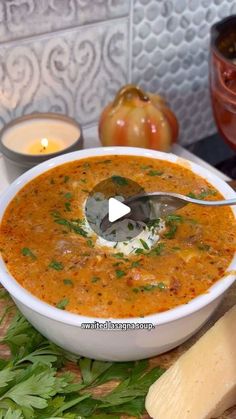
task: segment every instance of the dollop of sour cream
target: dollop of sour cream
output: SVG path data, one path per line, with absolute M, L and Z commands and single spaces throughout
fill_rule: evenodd
M 121 242 L 116 242 L 108 241 L 101 237 L 97 236 L 96 245 L 99 246 L 112 248 L 116 252 L 120 252 L 125 255 L 129 255 L 135 253 L 138 249 L 142 249 L 147 251 L 152 249 L 157 244 L 160 239 L 160 235 L 161 231 L 165 229 L 165 224 L 163 220 L 160 220 L 159 224 L 156 228 L 150 229 L 146 226 L 140 234 L 133 238 L 127 241 Z M 144 243 L 147 244 L 144 249 Z
M 121 242 L 109 241 L 102 237 L 97 235 L 91 228 L 87 220 L 85 213 L 85 202 L 83 206 L 84 212 L 84 220 L 83 227 L 89 236 L 96 236 L 95 246 L 103 248 L 115 253 L 120 252 L 126 255 L 135 254 L 137 249 L 141 249 L 147 252 L 156 246 L 156 245 L 160 239 L 160 235 L 163 230 L 165 230 L 165 224 L 164 220 L 160 219 L 154 225 L 150 224 L 150 227 L 146 225 L 139 235 L 133 238 L 126 241 Z M 101 199 L 100 201 L 94 201 L 94 207 L 99 206 L 102 212 L 107 209 L 107 204 L 106 200 Z M 94 218 L 97 212 L 98 208 L 94 212 Z M 104 215 L 105 217 L 106 213 L 105 211 Z

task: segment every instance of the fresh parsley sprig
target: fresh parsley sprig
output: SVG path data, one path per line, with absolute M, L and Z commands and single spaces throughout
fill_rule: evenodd
M 144 399 L 149 387 L 165 370 L 158 367 L 148 371 L 148 361 L 114 363 L 110 362 L 94 361 L 90 359 L 77 357 L 61 349 L 49 341 L 33 328 L 23 316 L 17 312 L 1 342 L 7 345 L 11 352 L 11 359 L 0 360 L 0 418 L 13 419 L 59 419 L 63 418 L 72 419 L 85 418 L 96 419 L 120 419 L 123 414 L 139 418 L 144 411 Z M 96 387 L 114 380 L 121 382 L 105 395 L 99 396 Z M 76 361 L 81 372 L 81 378 L 70 372 L 64 372 L 62 368 L 69 361 L 74 363 L 74 370 Z M 2 293 L 2 298 L 6 300 L 5 293 Z

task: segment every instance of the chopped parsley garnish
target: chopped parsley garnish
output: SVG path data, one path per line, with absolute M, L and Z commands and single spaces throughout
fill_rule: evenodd
M 64 205 L 65 206 L 65 210 L 68 212 L 71 212 L 71 204 L 70 200 L 71 200 L 73 196 L 72 193 L 69 192 L 64 194 L 64 198 L 67 200 Z
M 65 268 L 64 267 L 62 263 L 55 260 L 53 260 L 48 266 L 48 267 L 57 271 L 61 271 Z
M 181 248 L 177 246 L 176 246 L 172 247 L 173 252 L 174 251 L 178 251 L 182 249 Z
M 154 230 L 159 227 L 160 223 L 160 218 L 158 218 L 156 219 L 150 220 L 147 224 L 148 229 L 150 230 Z
M 147 173 L 147 175 L 152 176 L 161 176 L 163 173 L 163 171 L 155 170 L 149 170 Z
M 66 175 L 65 177 L 64 175 L 64 183 L 67 183 L 69 181 L 70 177 Z
M 124 263 L 123 260 L 119 262 L 117 262 L 112 264 L 112 266 L 116 267 L 122 265 Z
M 134 253 L 137 254 L 143 254 L 144 253 L 144 249 L 140 248 L 137 248 Z
M 165 244 L 163 243 L 158 243 L 157 246 L 152 249 L 147 255 L 150 256 L 161 255 L 165 247 Z
M 167 222 L 169 221 L 173 222 L 171 221 L 176 222 L 183 222 L 183 217 L 181 215 L 175 214 L 171 214 L 166 217 Z
M 158 284 L 150 284 L 138 287 L 136 287 L 132 289 L 135 293 L 148 291 L 152 291 L 156 289 L 163 290 L 167 287 L 166 286 L 163 282 L 159 282 Z
M 113 257 L 118 258 L 124 258 L 124 253 L 120 252 L 113 254 Z
M 164 235 L 164 237 L 168 239 L 172 239 L 174 238 L 178 228 L 177 225 L 171 222 L 168 223 L 169 230 Z
M 126 272 L 122 270 L 119 270 L 119 269 L 115 271 L 116 273 L 116 277 L 119 278 L 120 278 L 126 275 Z
M 93 248 L 95 246 L 92 240 L 90 239 L 88 239 L 86 243 L 87 243 L 88 247 Z
M 133 261 L 131 264 L 131 268 L 135 268 L 140 266 L 140 261 Z
M 128 180 L 125 178 L 121 176 L 119 176 L 113 175 L 112 178 L 113 183 L 118 184 L 116 185 L 123 186 L 128 185 Z
M 205 197 L 214 196 L 216 195 L 216 191 L 208 188 L 209 189 L 202 189 L 202 191 L 198 194 L 196 194 L 192 192 L 188 193 L 187 196 L 194 199 L 204 199 Z
M 58 302 L 56 306 L 58 309 L 64 310 L 69 303 L 69 300 L 66 298 L 64 298 Z
M 177 224 L 183 222 L 183 218 L 181 215 L 175 214 L 171 214 L 166 217 L 166 225 L 167 225 L 169 229 L 164 235 L 167 239 L 172 239 L 174 238 L 178 228 Z
M 65 205 L 65 209 L 67 212 L 71 212 L 71 202 L 67 201 L 66 203 L 65 201 L 64 207 Z
M 149 247 L 147 243 L 142 239 L 140 239 L 140 242 L 145 250 L 149 250 Z
M 134 228 L 133 224 L 129 222 L 128 224 L 128 228 L 131 232 L 132 230 L 133 232 Z
M 73 281 L 70 279 L 64 279 L 63 281 L 65 285 L 73 285 Z
M 31 258 L 33 260 L 37 259 L 35 255 L 29 248 L 25 247 L 21 249 L 21 252 L 23 256 L 27 256 Z
M 81 227 L 81 224 L 84 222 L 81 220 L 69 220 L 61 217 L 60 213 L 58 212 L 53 212 L 52 215 L 54 219 L 54 222 L 60 225 L 62 225 L 66 227 L 71 231 L 84 237 L 87 237 L 88 233 Z
M 87 179 L 83 179 L 85 178 L 79 180 L 83 183 L 87 183 Z
M 72 199 L 73 196 L 72 193 L 68 192 L 64 194 L 65 199 L 69 200 Z
M 94 283 L 95 283 L 101 280 L 101 279 L 102 278 L 98 277 L 95 276 L 91 278 L 91 282 Z

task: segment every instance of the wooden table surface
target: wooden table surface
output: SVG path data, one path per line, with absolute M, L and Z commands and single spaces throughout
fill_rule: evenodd
M 169 352 L 159 356 L 150 359 L 149 361 L 151 366 L 159 365 L 166 368 L 170 367 L 179 357 L 182 354 L 198 340 L 200 336 L 208 330 L 214 323 L 220 317 L 236 303 L 236 282 L 227 293 L 223 301 L 217 310 L 211 318 L 198 333 L 186 342 L 181 345 L 175 349 Z M 10 322 L 13 314 L 11 314 L 4 320 L 0 327 L 0 339 L 4 336 Z M 96 389 L 96 394 L 104 394 L 113 388 L 116 383 L 115 382 L 111 382 Z M 236 406 L 235 406 L 219 418 L 221 419 L 236 419 Z M 4 358 L 9 356 L 9 351 L 7 347 L 3 345 L 0 345 L 0 358 Z M 0 315 L 2 314 L 6 306 L 9 305 L 9 301 L 5 300 L 0 300 Z M 69 365 L 67 369 L 71 370 L 79 376 L 79 369 L 75 366 Z M 143 417 L 143 419 L 148 419 L 149 417 L 146 413 Z M 216 383 L 212 383 L 213 386 Z

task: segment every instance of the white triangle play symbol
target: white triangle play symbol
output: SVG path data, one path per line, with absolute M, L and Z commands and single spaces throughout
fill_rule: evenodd
M 108 202 L 109 216 L 109 222 L 113 222 L 121 218 L 131 212 L 131 211 L 130 207 L 124 204 L 118 200 L 114 198 L 110 198 Z

